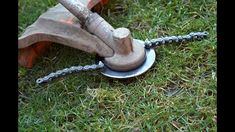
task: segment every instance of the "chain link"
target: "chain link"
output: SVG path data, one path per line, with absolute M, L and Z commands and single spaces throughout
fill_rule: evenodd
M 191 32 L 190 34 L 181 36 L 173 36 L 157 38 L 158 39 L 146 40 L 145 43 L 145 48 L 154 48 L 160 45 L 172 43 L 178 43 L 195 40 L 200 40 L 208 36 L 208 32 Z M 104 67 L 104 65 L 100 60 L 98 64 L 87 65 L 83 66 L 73 66 L 69 68 L 67 68 L 51 73 L 48 75 L 38 79 L 36 81 L 37 84 L 40 84 L 51 81 L 51 80 L 59 77 L 62 76 L 73 73 L 77 73 L 82 71 L 86 71 L 99 69 Z
M 200 40 L 207 37 L 208 36 L 208 32 L 192 32 L 187 35 L 179 36 L 175 36 L 163 37 L 155 39 L 150 40 L 146 40 L 145 43 L 145 47 L 148 48 L 154 48 L 161 45 L 165 44 L 174 43 L 178 43 L 190 41 L 195 40 Z
M 40 84 L 45 83 L 51 81 L 51 80 L 59 77 L 62 76 L 73 73 L 77 73 L 82 71 L 86 71 L 100 69 L 104 67 L 104 65 L 100 60 L 98 64 L 87 65 L 83 66 L 73 66 L 69 68 L 64 68 L 66 69 L 59 70 L 55 72 L 51 73 L 48 75 L 41 78 L 38 78 L 36 81 L 37 84 Z

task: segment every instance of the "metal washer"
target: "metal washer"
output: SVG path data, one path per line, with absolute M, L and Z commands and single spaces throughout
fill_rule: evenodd
M 116 71 L 112 70 L 106 66 L 105 67 L 101 69 L 101 73 L 106 76 L 108 77 L 122 79 L 134 77 L 138 76 L 144 73 L 149 69 L 150 69 L 153 64 L 154 64 L 156 56 L 154 49 L 150 48 L 150 49 L 145 48 L 146 54 L 146 58 L 143 64 L 137 68 L 133 70 L 129 71 L 124 71 L 126 72 L 120 71 Z

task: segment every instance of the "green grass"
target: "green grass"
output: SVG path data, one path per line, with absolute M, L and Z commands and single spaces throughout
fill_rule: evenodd
M 76 74 L 57 79 L 50 83 L 40 86 L 35 84 L 36 79 L 53 71 L 74 65 L 84 65 L 94 63 L 95 55 L 61 45 L 55 43 L 37 62 L 33 69 L 26 69 L 19 66 L 18 82 L 19 86 L 18 110 L 19 114 L 18 122 L 19 126 L 19 131 L 67 131 L 71 130 L 78 131 L 184 131 L 217 131 L 216 126 L 216 97 L 217 93 L 216 60 L 217 43 L 216 36 L 216 6 L 217 4 L 215 0 L 157 0 L 121 0 L 117 1 L 112 0 L 110 4 L 104 8 L 101 15 L 114 27 L 126 27 L 130 29 L 134 38 L 144 40 L 169 35 L 181 35 L 186 34 L 192 31 L 203 31 L 205 30 L 209 32 L 209 38 L 202 41 L 192 42 L 186 44 L 162 46 L 156 49 L 157 57 L 155 64 L 146 74 L 132 79 L 122 80 L 111 79 L 101 75 L 98 71 Z M 35 21 L 40 14 L 56 4 L 56 0 L 46 0 L 42 1 L 34 0 L 19 0 L 19 23 L 18 30 L 20 36 L 24 29 Z M 121 10 L 117 8 L 121 6 Z

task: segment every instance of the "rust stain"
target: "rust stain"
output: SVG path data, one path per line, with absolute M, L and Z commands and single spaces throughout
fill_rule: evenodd
M 69 24 L 73 24 L 74 22 L 73 21 L 74 17 L 71 17 L 66 20 L 60 20 L 61 22 Z

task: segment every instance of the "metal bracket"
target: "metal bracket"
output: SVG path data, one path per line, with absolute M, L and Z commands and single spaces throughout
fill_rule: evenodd
M 97 37 L 96 36 L 89 33 L 81 27 L 80 21 L 65 8 L 60 4 L 57 4 L 55 7 L 51 8 L 46 12 L 39 17 L 31 26 L 27 27 L 25 31 L 19 39 L 18 42 L 18 47 L 19 49 L 27 47 L 35 43 L 43 41 L 55 42 L 56 43 L 61 44 L 81 50 L 90 53 L 96 53 L 101 56 L 104 57 L 109 57 L 114 55 L 113 50 Z

